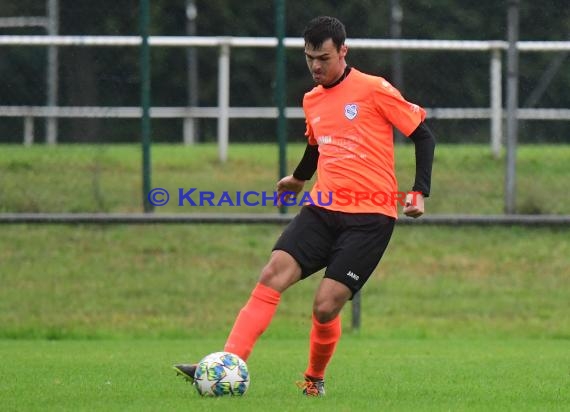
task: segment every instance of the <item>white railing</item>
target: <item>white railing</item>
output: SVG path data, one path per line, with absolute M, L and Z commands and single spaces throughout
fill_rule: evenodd
M 151 116 L 157 118 L 218 118 L 218 142 L 221 159 L 225 159 L 228 143 L 228 130 L 229 118 L 277 118 L 277 109 L 273 107 L 251 107 L 235 108 L 229 107 L 230 73 L 230 48 L 235 47 L 260 47 L 271 48 L 277 46 L 277 38 L 241 37 L 162 36 L 150 36 L 149 41 L 150 46 L 163 47 L 219 47 L 218 68 L 218 107 L 156 107 L 151 109 Z M 497 155 L 501 150 L 502 126 L 504 115 L 502 100 L 502 62 L 501 51 L 508 49 L 508 43 L 504 41 L 403 40 L 383 39 L 347 39 L 347 46 L 355 49 L 484 52 L 490 52 L 490 106 L 486 108 L 436 108 L 428 109 L 428 115 L 433 118 L 448 119 L 490 119 L 491 150 Z M 0 117 L 24 117 L 24 143 L 31 144 L 34 139 L 33 117 L 55 118 L 60 117 L 77 117 L 136 118 L 141 116 L 141 109 L 137 107 L 56 107 L 0 106 Z M 0 37 L 0 46 L 92 46 L 137 47 L 143 43 L 140 36 L 47 36 L 7 35 Z M 522 41 L 517 43 L 519 52 L 555 52 L 570 51 L 570 41 Z M 570 120 L 570 109 L 518 109 L 518 118 L 525 119 Z M 302 38 L 285 38 L 284 45 L 289 48 L 303 48 L 304 43 Z M 301 108 L 292 107 L 285 110 L 288 118 L 302 118 L 303 114 Z

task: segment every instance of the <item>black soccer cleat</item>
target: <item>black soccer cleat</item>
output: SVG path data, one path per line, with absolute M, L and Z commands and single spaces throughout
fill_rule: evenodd
M 310 397 L 320 397 L 325 396 L 324 380 L 311 377 L 305 375 L 303 381 L 297 382 L 297 386 L 301 389 L 303 389 L 303 395 Z
M 193 384 L 194 382 L 194 378 L 197 366 L 197 364 L 178 364 L 173 366 L 173 369 L 177 372 L 177 376 L 181 376 L 187 381 Z

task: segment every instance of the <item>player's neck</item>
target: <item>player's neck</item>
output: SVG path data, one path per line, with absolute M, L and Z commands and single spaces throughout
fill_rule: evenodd
M 346 65 L 341 75 L 333 82 L 327 85 L 323 85 L 324 88 L 327 89 L 331 88 L 337 85 L 343 81 L 347 76 L 349 73 L 351 69 L 351 67 L 347 65 Z

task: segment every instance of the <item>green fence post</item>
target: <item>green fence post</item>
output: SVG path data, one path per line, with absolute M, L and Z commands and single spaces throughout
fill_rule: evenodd
M 149 0 L 141 0 L 140 5 L 140 29 L 142 41 L 140 55 L 141 96 L 142 115 L 141 122 L 141 132 L 142 152 L 143 156 L 142 160 L 143 200 L 143 208 L 145 213 L 153 212 L 153 207 L 148 198 L 148 194 L 151 188 L 151 175 L 150 152 L 151 137 L 150 124 L 150 52 L 148 40 L 150 19 Z
M 277 135 L 279 146 L 279 180 L 287 174 L 286 154 L 287 130 L 287 122 L 285 113 L 286 105 L 286 52 L 284 44 L 285 30 L 285 0 L 276 0 L 275 4 L 276 16 L 276 33 L 278 40 L 276 59 L 276 84 L 275 97 L 278 110 L 277 129 Z M 286 206 L 280 207 L 280 213 L 286 213 Z

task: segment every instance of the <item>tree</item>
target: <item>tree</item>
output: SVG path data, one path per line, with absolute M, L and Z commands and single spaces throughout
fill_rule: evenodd
M 134 106 L 139 104 L 139 51 L 135 48 L 104 48 L 61 47 L 60 52 L 60 105 Z M 488 54 L 477 52 L 403 52 L 405 96 L 427 107 L 486 107 L 489 101 Z M 399 0 L 404 10 L 402 29 L 404 38 L 415 39 L 489 40 L 506 38 L 506 1 L 466 0 L 459 3 L 449 0 Z M 366 0 L 315 0 L 311 2 L 288 1 L 286 36 L 300 37 L 306 22 L 317 15 L 327 14 L 337 16 L 346 24 L 349 38 L 389 38 L 389 3 Z M 274 3 L 267 1 L 196 0 L 198 36 L 274 36 Z M 86 0 L 61 0 L 60 34 L 77 35 L 137 35 L 139 21 L 139 0 L 101 0 L 97 2 Z M 231 106 L 268 106 L 274 104 L 275 49 L 234 48 L 231 57 Z M 0 74 L 5 81 L 0 84 L 0 95 L 4 104 L 45 104 L 45 48 L 18 47 L 2 49 L 8 58 L 0 59 Z M 152 68 L 152 104 L 158 106 L 181 106 L 187 103 L 185 50 L 179 48 L 153 48 L 151 56 Z M 522 40 L 569 40 L 570 12 L 566 0 L 552 0 L 548 2 L 522 2 L 520 35 Z M 67 120 L 62 128 L 63 140 L 136 140 L 139 133 L 137 123 L 132 121 L 105 121 Z M 185 0 L 152 0 L 151 35 L 185 35 Z M 288 105 L 299 106 L 304 92 L 312 87 L 302 52 L 291 48 L 287 51 Z M 217 99 L 217 49 L 199 48 L 200 106 L 214 106 Z M 556 55 L 544 53 L 521 54 L 520 100 L 524 101 L 535 88 L 541 74 Z M 361 69 L 391 79 L 390 51 L 350 50 L 348 61 Z M 539 102 L 539 106 L 569 107 L 570 70 L 560 69 Z M 273 121 L 231 121 L 232 140 L 272 139 L 275 130 Z M 0 0 L 2 15 L 40 15 L 45 12 L 42 2 Z M 464 136 L 471 142 L 477 132 L 486 139 L 487 125 L 483 121 L 478 129 L 470 122 L 440 123 L 446 137 Z M 153 140 L 181 140 L 181 121 L 155 121 L 153 125 Z M 303 121 L 292 121 L 289 128 L 291 140 L 302 141 L 304 128 Z M 548 135 L 554 127 L 559 135 L 569 135 L 568 125 L 551 123 L 544 129 Z M 204 137 L 215 136 L 215 122 L 205 121 Z M 1 125 L 0 137 L 5 138 L 6 132 Z M 21 33 L 40 33 L 29 29 Z

